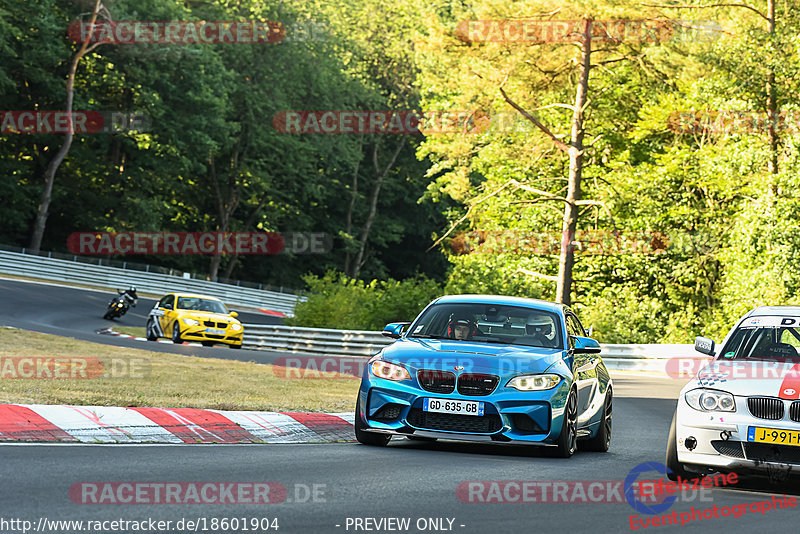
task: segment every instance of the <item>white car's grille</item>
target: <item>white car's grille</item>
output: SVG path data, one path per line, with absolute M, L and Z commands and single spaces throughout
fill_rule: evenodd
M 789 412 L 792 420 L 796 422 L 800 422 L 800 401 L 796 401 L 791 404 Z
M 751 397 L 747 399 L 748 409 L 753 416 L 758 418 L 772 420 L 779 420 L 783 418 L 785 409 L 783 400 L 771 397 Z

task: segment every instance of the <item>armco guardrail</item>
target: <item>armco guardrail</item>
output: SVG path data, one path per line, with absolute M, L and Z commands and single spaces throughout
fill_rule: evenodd
M 358 356 L 369 357 L 395 341 L 383 336 L 380 332 L 368 331 L 359 331 L 268 325 L 253 325 L 247 324 L 243 326 L 245 333 L 243 343 L 246 348 L 261 350 L 280 351 L 318 355 Z
M 244 345 L 248 348 L 259 350 L 282 351 L 315 355 L 352 356 L 370 357 L 395 340 L 382 336 L 381 332 L 340 330 L 270 325 L 245 325 Z M 602 344 L 601 349 L 601 356 L 609 369 L 647 371 L 664 374 L 667 361 L 674 358 L 704 360 L 706 357 L 694 351 L 694 345 L 674 344 Z
M 158 273 L 130 270 L 5 251 L 0 251 L 0 273 L 28 276 L 48 280 L 70 282 L 112 289 L 120 289 L 135 285 L 138 291 L 159 294 L 177 291 L 199 293 L 219 298 L 229 305 L 268 309 L 292 316 L 296 302 L 301 298 L 296 295 L 248 288 Z

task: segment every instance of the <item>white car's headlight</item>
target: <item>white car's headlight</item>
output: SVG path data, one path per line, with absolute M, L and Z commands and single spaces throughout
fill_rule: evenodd
M 242 326 L 241 325 L 237 323 L 234 323 L 230 325 L 231 330 L 236 331 L 238 331 L 242 330 Z
M 408 371 L 405 367 L 380 360 L 377 360 L 371 363 L 371 370 L 373 375 L 379 378 L 396 381 L 410 379 L 410 375 Z
M 183 320 L 184 324 L 191 326 L 197 326 L 201 323 L 195 319 L 185 318 L 181 320 Z
M 684 397 L 688 405 L 697 411 L 719 411 L 736 412 L 734 397 L 730 393 L 702 388 L 698 388 L 687 392 Z
M 540 374 L 538 375 L 523 375 L 515 377 L 508 382 L 506 386 L 514 388 L 520 391 L 538 391 L 551 389 L 560 383 L 562 378 L 558 375 L 552 374 Z

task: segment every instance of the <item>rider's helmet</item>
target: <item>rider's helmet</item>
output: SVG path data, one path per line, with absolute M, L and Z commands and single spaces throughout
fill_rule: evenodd
M 537 335 L 552 339 L 555 331 L 552 317 L 542 314 L 530 314 L 526 322 L 526 335 L 533 336 Z

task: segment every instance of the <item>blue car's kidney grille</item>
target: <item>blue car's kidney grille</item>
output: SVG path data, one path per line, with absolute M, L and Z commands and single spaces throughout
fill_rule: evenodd
M 776 420 L 782 419 L 784 415 L 784 403 L 781 399 L 768 397 L 751 397 L 747 399 L 748 409 L 753 416 L 763 419 Z
M 421 387 L 427 391 L 438 393 L 452 393 L 455 389 L 455 374 L 451 372 L 436 370 L 419 370 L 417 374 L 417 378 Z
M 499 415 L 493 414 L 481 416 L 476 416 L 438 413 L 434 412 L 425 412 L 420 409 L 411 409 L 407 418 L 408 423 L 414 427 L 434 430 L 458 432 L 473 433 L 491 433 L 496 432 L 502 428 L 502 422 Z
M 488 395 L 492 393 L 496 387 L 499 380 L 499 376 L 486 374 L 468 374 L 463 374 L 458 377 L 458 392 L 463 395 L 468 395 L 479 396 Z

